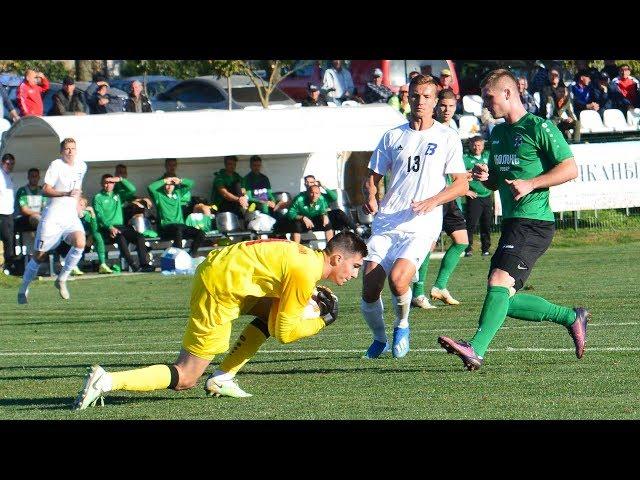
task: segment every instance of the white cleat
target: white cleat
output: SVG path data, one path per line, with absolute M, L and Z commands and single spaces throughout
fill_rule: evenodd
M 83 387 L 75 401 L 73 407 L 74 410 L 80 410 L 85 409 L 89 406 L 95 406 L 99 400 L 104 407 L 104 401 L 103 394 L 105 393 L 104 386 L 107 373 L 103 368 L 98 365 L 95 365 L 90 368 Z
M 205 384 L 205 390 L 207 395 L 216 397 L 225 396 L 236 398 L 242 398 L 251 397 L 252 395 L 242 390 L 238 385 L 235 379 L 224 381 L 217 380 L 210 374 Z
M 451 296 L 450 292 L 446 289 L 440 289 L 434 286 L 431 290 L 430 295 L 432 300 L 440 300 L 446 304 L 451 305 L 458 305 L 461 303 Z
M 417 297 L 416 297 L 411 300 L 411 305 L 424 309 L 433 309 L 437 308 L 437 307 L 431 304 L 428 299 L 425 295 L 421 295 Z
M 71 297 L 67 288 L 66 281 L 61 281 L 57 278 L 54 283 L 55 288 L 57 288 L 61 297 L 66 300 L 67 300 Z
M 28 295 L 29 291 L 28 289 L 24 290 L 23 290 L 21 286 L 18 292 L 17 299 L 18 304 L 28 304 Z

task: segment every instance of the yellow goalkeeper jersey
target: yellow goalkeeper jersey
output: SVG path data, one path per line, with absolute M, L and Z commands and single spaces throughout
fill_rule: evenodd
M 322 275 L 324 262 L 323 253 L 287 240 L 269 239 L 251 241 L 238 243 L 210 253 L 204 262 L 200 264 L 195 274 L 194 282 L 200 280 L 222 310 L 216 316 L 222 321 L 235 319 L 240 313 L 247 297 L 271 297 L 280 299 L 278 318 L 286 322 L 298 320 Z

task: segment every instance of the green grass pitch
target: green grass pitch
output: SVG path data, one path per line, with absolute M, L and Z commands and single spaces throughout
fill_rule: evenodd
M 188 311 L 191 277 L 165 277 L 155 274 L 70 281 L 71 301 L 60 300 L 52 282 L 37 282 L 31 288 L 29 305 L 17 306 L 15 281 L 0 287 L 0 419 L 499 419 L 640 419 L 640 401 L 638 397 L 640 299 L 637 293 L 640 241 L 612 247 L 552 248 L 537 264 L 525 290 L 567 306 L 586 305 L 592 312 L 585 358 L 576 360 L 571 339 L 564 327 L 545 322 L 540 324 L 508 319 L 494 340 L 482 370 L 467 373 L 457 357 L 443 353 L 435 342 L 439 334 L 468 339 L 473 335 L 484 296 L 488 258 L 462 258 L 448 288 L 463 303 L 455 308 L 438 304 L 438 310 L 411 310 L 411 352 L 404 359 L 394 360 L 390 355 L 374 361 L 360 358 L 372 339 L 359 313 L 361 278 L 333 290 L 340 296 L 340 318 L 317 336 L 288 345 L 281 345 L 271 338 L 237 378 L 241 386 L 255 396 L 245 399 L 205 398 L 202 379 L 194 390 L 178 392 L 166 390 L 144 393 L 112 392 L 105 397 L 105 407 L 76 412 L 69 410 L 85 375 L 86 367 L 97 362 L 109 370 L 129 369 L 159 363 L 172 363 L 179 349 Z M 383 294 L 389 333 L 393 314 L 387 288 Z M 232 341 L 251 318 L 245 316 L 234 322 Z M 433 260 L 426 283 L 432 285 L 440 262 Z

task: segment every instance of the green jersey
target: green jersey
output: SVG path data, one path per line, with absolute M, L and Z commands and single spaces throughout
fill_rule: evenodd
M 503 218 L 525 218 L 549 221 L 554 221 L 554 216 L 549 205 L 549 188 L 542 188 L 534 190 L 517 201 L 505 180 L 524 179 L 531 179 L 547 172 L 563 161 L 574 156 L 561 131 L 550 121 L 527 112 L 522 118 L 513 124 L 503 123 L 495 126 L 488 141 L 490 149 L 489 160 L 489 173 L 491 182 L 498 186 L 502 206 Z
M 325 214 L 328 210 L 328 204 L 324 196 L 321 195 L 315 203 L 311 203 L 309 198 L 305 192 L 299 194 L 294 198 L 287 214 L 287 217 L 292 220 L 301 215 L 310 218 L 316 217 Z
M 466 170 L 471 170 L 477 164 L 487 164 L 488 162 L 489 155 L 487 151 L 484 151 L 480 156 L 480 158 L 470 154 L 465 154 L 463 158 Z M 482 182 L 478 180 L 471 180 L 469 183 L 469 189 L 477 194 L 478 197 L 487 197 L 491 195 L 492 191 L 484 186 Z
M 175 186 L 173 193 L 169 196 L 165 191 L 165 184 L 164 179 L 158 180 L 149 185 L 148 190 L 156 206 L 160 220 L 160 225 L 163 226 L 170 224 L 185 224 L 181 206 L 185 195 L 190 194 L 191 189 L 194 185 L 194 181 L 183 177 L 180 184 Z
M 120 195 L 116 193 L 115 189 L 111 192 L 105 192 L 104 190 L 95 195 L 93 201 L 93 207 L 96 213 L 98 225 L 100 229 L 109 229 L 115 225 L 124 225 L 123 212 L 123 201 Z M 125 191 L 130 195 L 135 193 L 135 186 L 125 178 L 114 185 L 122 184 L 120 189 Z
M 225 199 L 218 190 L 221 186 L 229 190 L 230 190 L 235 183 L 239 183 L 244 189 L 244 181 L 242 177 L 236 172 L 230 175 L 226 171 L 224 168 L 215 173 L 212 192 L 212 203 L 218 205 Z
M 181 205 L 188 205 L 191 201 L 191 192 L 190 190 L 186 192 L 183 192 L 183 194 L 181 198 Z M 157 181 L 162 180 L 164 180 L 164 175 L 157 179 Z
M 26 207 L 35 212 L 41 213 L 47 201 L 47 197 L 44 196 L 42 192 L 42 188 L 39 186 L 32 190 L 27 183 L 27 185 L 20 187 L 16 193 L 16 210 L 20 213 L 20 207 Z
M 188 226 L 196 228 L 205 232 L 209 232 L 213 230 L 212 221 L 211 217 L 202 213 L 192 213 L 188 215 L 185 223 Z
M 85 210 L 81 218 L 81 222 L 84 228 L 85 232 L 95 235 L 97 234 L 98 228 L 96 218 L 94 218 L 88 210 Z
M 132 182 L 122 177 L 122 181 L 115 183 L 114 187 L 113 192 L 119 196 L 123 204 L 134 199 L 136 196 L 136 187 Z

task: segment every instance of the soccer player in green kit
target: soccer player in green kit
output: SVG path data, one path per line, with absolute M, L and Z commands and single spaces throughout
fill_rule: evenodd
M 583 307 L 573 309 L 552 304 L 541 297 L 516 292 L 522 288 L 538 258 L 545 252 L 551 243 L 555 229 L 554 215 L 549 206 L 549 187 L 562 184 L 577 177 L 577 168 L 571 151 L 563 135 L 552 122 L 527 112 L 521 102 L 516 78 L 507 70 L 499 69 L 490 73 L 481 84 L 484 103 L 494 118 L 505 118 L 505 123 L 494 126 L 489 141 L 490 153 L 488 165 L 477 164 L 472 171 L 473 177 L 492 190 L 498 189 L 503 207 L 502 231 L 498 246 L 491 260 L 487 291 L 476 334 L 469 342 L 440 336 L 437 341 L 447 352 L 459 355 L 468 371 L 481 368 L 487 348 L 507 316 L 528 321 L 550 321 L 566 327 L 574 342 L 577 357 L 582 358 L 585 348 L 587 324 L 591 314 Z

